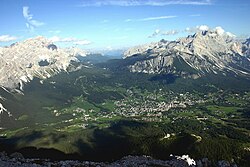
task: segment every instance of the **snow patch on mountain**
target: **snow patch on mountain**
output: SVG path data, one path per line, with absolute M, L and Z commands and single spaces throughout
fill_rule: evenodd
M 0 102 L 0 114 L 4 113 L 2 112 L 7 112 L 7 109 L 5 108 L 4 107 Z

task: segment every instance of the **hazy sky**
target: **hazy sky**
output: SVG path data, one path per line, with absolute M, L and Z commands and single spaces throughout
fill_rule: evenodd
M 162 39 L 172 40 L 184 36 L 192 32 L 186 30 L 194 30 L 196 26 L 206 25 L 212 28 L 219 26 L 232 33 L 238 36 L 250 36 L 250 0 L 0 0 L 0 46 L 8 45 L 14 42 L 41 35 L 51 39 L 58 45 L 73 46 L 77 45 L 86 49 L 115 48 L 132 46 Z

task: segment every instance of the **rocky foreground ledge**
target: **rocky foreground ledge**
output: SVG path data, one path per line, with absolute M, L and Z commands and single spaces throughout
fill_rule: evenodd
M 8 155 L 4 152 L 0 152 L 0 167 L 50 167 L 54 166 L 63 167 L 120 167 L 118 166 L 125 167 L 156 167 L 154 166 L 161 167 L 188 167 L 190 166 L 195 167 L 193 166 L 202 167 L 207 167 L 212 166 L 210 161 L 206 158 L 204 158 L 200 160 L 195 161 L 188 156 L 189 155 L 177 156 L 170 156 L 173 158 L 170 160 L 161 160 L 153 159 L 152 157 L 148 156 L 128 156 L 124 157 L 121 159 L 114 162 L 108 163 L 101 162 L 81 161 L 70 160 L 62 161 L 53 161 L 53 162 L 48 159 L 25 159 L 21 153 L 14 153 L 10 155 Z M 230 164 L 229 162 L 225 161 L 220 161 L 217 163 L 217 167 L 237 167 L 237 165 L 235 164 Z

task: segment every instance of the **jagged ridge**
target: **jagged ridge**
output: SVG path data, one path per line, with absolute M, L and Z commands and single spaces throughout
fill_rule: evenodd
M 0 70 L 1 74 L 0 79 L 0 86 L 11 89 L 19 88 L 22 90 L 24 83 L 28 82 L 34 78 L 32 77 L 37 77 L 43 79 L 47 78 L 61 71 L 66 71 L 71 61 L 77 61 L 75 55 L 78 55 L 79 50 L 71 49 L 61 49 L 56 47 L 52 42 L 47 39 L 43 37 L 39 36 L 39 37 L 28 39 L 24 41 L 13 44 L 10 47 L 0 48 Z M 80 53 L 82 56 L 83 54 L 81 51 Z
M 127 66 L 131 72 L 154 73 L 170 73 L 179 75 L 183 77 L 188 77 L 197 78 L 205 75 L 208 73 L 216 74 L 221 73 L 225 75 L 228 73 L 232 73 L 236 75 L 245 76 L 250 77 L 249 39 L 244 42 L 241 42 L 235 39 L 230 33 L 226 33 L 220 28 L 216 28 L 213 30 L 207 30 L 198 32 L 185 38 L 181 38 L 176 41 L 168 41 L 162 40 L 158 42 L 131 48 L 124 53 L 124 58 L 139 57 L 137 56 L 146 57 L 142 60 L 136 61 L 134 64 Z

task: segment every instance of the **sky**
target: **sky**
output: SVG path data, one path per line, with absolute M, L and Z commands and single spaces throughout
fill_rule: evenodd
M 0 46 L 7 46 L 15 42 L 38 36 L 44 36 L 60 46 L 65 47 L 77 46 L 87 50 L 110 49 L 119 49 L 161 40 L 161 39 L 174 40 L 192 33 L 200 26 L 205 26 L 212 29 L 216 27 L 222 27 L 225 31 L 230 32 L 241 38 L 250 36 L 250 0 L 40 0 L 0 0 Z

